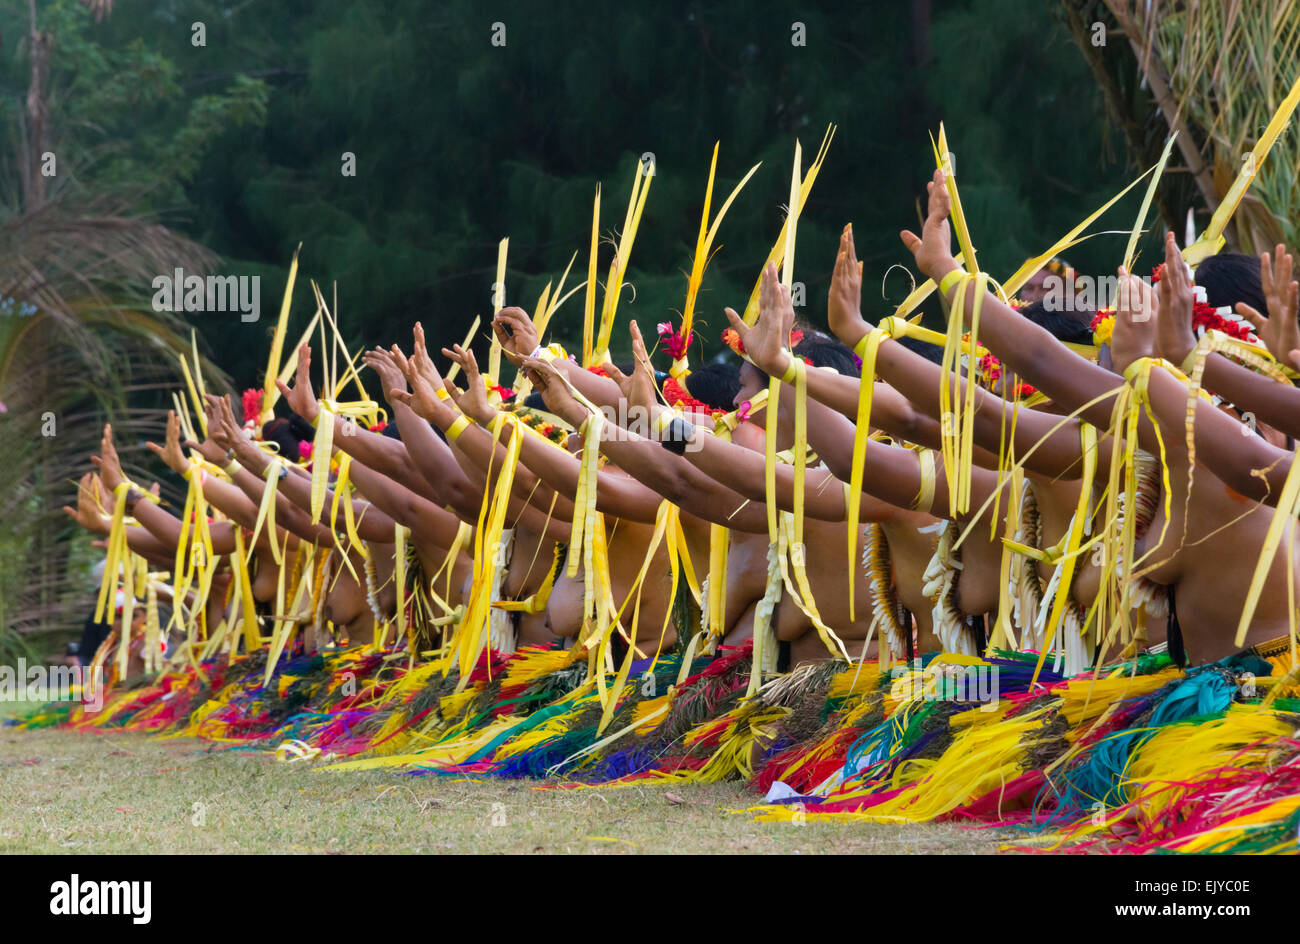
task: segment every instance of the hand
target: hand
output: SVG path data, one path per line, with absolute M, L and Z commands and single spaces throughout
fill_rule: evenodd
M 648 413 L 658 402 L 658 393 L 653 373 L 642 335 L 635 320 L 630 322 L 630 333 L 632 338 L 634 369 L 630 376 L 624 374 L 615 366 L 611 364 L 606 367 L 606 371 L 619 386 L 623 396 L 627 401 L 629 407 L 639 407 Z
M 389 391 L 407 391 L 407 380 L 391 353 L 381 348 L 376 348 L 363 354 L 363 363 L 375 371 L 379 378 L 383 394 L 390 404 Z
M 725 309 L 727 317 L 739 336 L 749 359 L 762 370 L 774 376 L 781 376 L 788 365 L 790 355 L 786 349 L 794 319 L 794 313 L 789 289 L 778 282 L 775 262 L 770 262 L 763 272 L 760 281 L 759 315 L 753 327 L 747 327 L 734 309 Z
M 236 439 L 243 439 L 242 431 L 237 429 L 232 432 L 223 421 L 222 404 L 226 402 L 224 398 L 209 394 L 205 396 L 205 415 L 207 419 L 208 437 L 201 443 L 186 443 L 187 447 L 196 449 L 208 461 L 220 465 L 225 463 L 229 450 L 234 449 Z
M 548 410 L 576 427 L 586 420 L 589 410 L 573 396 L 566 381 L 551 363 L 542 359 L 528 357 L 523 359 L 521 368 L 534 387 L 542 396 Z
M 313 425 L 317 422 L 319 407 L 310 376 L 310 360 L 311 350 L 309 345 L 304 343 L 299 349 L 299 353 L 293 387 L 288 387 L 284 382 L 277 380 L 276 384 L 291 409 Z
M 1110 337 L 1110 362 L 1117 373 L 1122 373 L 1136 360 L 1152 356 L 1156 350 L 1157 326 L 1165 312 L 1178 321 L 1184 314 L 1177 309 L 1181 296 L 1172 296 L 1169 303 L 1176 307 L 1171 309 L 1162 303 L 1157 308 L 1157 300 L 1150 285 L 1119 267 L 1118 295 L 1115 299 L 1115 328 Z M 1191 324 L 1192 298 L 1192 284 L 1174 238 L 1174 233 L 1169 233 L 1166 243 L 1166 262 L 1173 258 L 1173 264 L 1166 264 L 1165 270 L 1166 276 L 1161 278 L 1161 300 L 1165 294 L 1165 280 L 1171 269 L 1178 269 L 1180 278 L 1186 291 L 1187 313 L 1187 324 Z M 1178 292 L 1178 279 L 1169 288 Z
M 498 412 L 491 404 L 487 396 L 487 390 L 472 352 L 454 344 L 451 350 L 443 348 L 443 354 L 460 365 L 466 376 L 466 388 L 463 392 L 453 389 L 450 396 L 465 414 L 481 425 L 486 426 L 494 420 Z
M 180 442 L 180 423 L 177 414 L 173 411 L 169 411 L 166 429 L 165 446 L 159 446 L 153 442 L 147 442 L 146 446 L 164 461 L 167 466 L 179 475 L 183 475 L 187 472 L 189 464 L 183 453 Z
M 122 471 L 119 458 L 113 442 L 111 424 L 106 424 L 101 442 L 101 454 L 97 457 L 92 457 L 92 462 L 99 468 L 101 479 L 105 488 L 111 493 L 115 491 L 118 485 L 126 481 L 125 477 Z
M 107 533 L 108 526 L 104 519 L 99 497 L 99 484 L 97 476 L 92 472 L 87 472 L 79 482 L 76 508 L 64 505 L 62 510 L 82 528 L 93 533 Z
M 852 232 L 851 223 L 843 231 L 828 297 L 828 322 L 831 330 L 841 342 L 852 348 L 871 330 L 871 325 L 864 320 L 861 313 L 861 263 L 857 260 Z
M 492 326 L 503 348 L 521 357 L 530 356 L 541 342 L 535 326 L 527 313 L 517 306 L 511 306 L 502 309 L 494 318 Z
M 900 236 L 905 246 L 914 256 L 920 270 L 937 283 L 945 274 L 958 266 L 951 252 L 951 236 L 948 218 L 951 208 L 950 196 L 947 190 L 943 170 L 936 169 L 933 178 L 927 185 L 929 196 L 928 214 L 920 237 L 907 230 L 901 232 Z
M 1300 325 L 1297 321 L 1300 305 L 1300 284 L 1292 280 L 1293 260 L 1282 244 L 1277 244 L 1272 261 L 1267 253 L 1261 254 L 1261 281 L 1269 314 L 1266 318 L 1250 306 L 1240 303 L 1236 307 L 1237 313 L 1251 322 L 1270 351 L 1280 363 L 1300 371 Z
M 1181 365 L 1196 345 L 1196 338 L 1193 328 L 1193 307 L 1190 283 L 1187 290 L 1188 294 L 1185 305 L 1181 296 L 1176 300 L 1171 297 L 1169 305 L 1163 303 L 1164 293 L 1163 282 L 1173 267 L 1184 271 L 1185 264 L 1179 253 L 1172 233 L 1166 233 L 1166 257 L 1160 292 L 1162 301 L 1160 315 L 1157 321 L 1157 336 L 1161 357 L 1175 365 Z M 1142 283 L 1147 293 L 1151 291 L 1149 287 Z M 1121 280 L 1125 272 L 1121 267 Z M 1117 309 L 1117 319 L 1121 316 Z
M 1165 260 L 1158 295 L 1158 321 L 1171 320 L 1175 325 L 1161 331 L 1162 336 L 1174 338 L 1191 331 L 1194 306 L 1194 297 L 1191 276 L 1180 253 L 1173 232 L 1168 232 L 1165 241 Z M 1120 340 L 1121 354 L 1115 354 L 1116 337 L 1112 337 L 1112 355 L 1117 370 L 1122 372 L 1131 361 L 1144 353 L 1141 349 L 1142 334 L 1150 334 L 1150 327 L 1138 323 L 1133 328 L 1146 327 L 1146 331 L 1126 332 Z M 1132 320 L 1122 321 L 1126 313 L 1121 309 L 1116 312 L 1116 335 Z M 1186 344 L 1185 339 L 1180 342 L 1170 341 L 1169 353 L 1175 353 L 1174 343 L 1181 348 Z M 1129 337 L 1129 333 L 1136 334 L 1136 340 Z M 1151 296 L 1148 288 L 1145 295 Z M 1162 352 L 1166 349 L 1162 341 Z
M 442 377 L 428 353 L 425 335 L 421 323 L 417 322 L 413 331 L 414 344 L 413 349 L 413 355 L 410 362 L 410 369 L 422 376 L 425 380 L 434 390 L 445 389 L 452 394 L 457 392 L 456 388 Z

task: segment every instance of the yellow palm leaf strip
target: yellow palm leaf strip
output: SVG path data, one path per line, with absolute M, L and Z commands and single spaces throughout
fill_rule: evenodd
M 719 146 L 715 141 L 691 272 L 688 278 L 687 294 L 683 312 L 681 336 L 689 342 L 693 328 L 693 317 L 705 270 L 711 257 L 712 250 L 722 219 L 740 192 L 761 165 L 754 165 L 731 192 L 710 224 L 709 219 Z M 682 358 L 675 360 L 669 371 L 672 376 L 679 379 L 689 372 L 688 357 L 684 354 Z
M 560 557 L 560 545 L 555 543 L 551 564 L 542 584 L 536 591 L 525 600 L 513 601 L 494 601 L 493 606 L 498 609 L 510 612 L 521 612 L 535 615 L 545 610 L 554 585 Z M 554 493 L 547 513 L 546 525 L 551 521 L 558 498 L 558 493 Z M 531 572 L 543 544 L 539 542 L 527 572 Z M 531 430 L 530 426 L 521 426 L 522 429 Z
M 870 420 L 874 387 L 876 361 L 880 344 L 890 336 L 885 329 L 875 328 L 859 342 L 855 351 L 862 364 L 849 489 L 846 494 L 846 508 L 849 573 L 853 574 L 857 565 L 859 523 L 867 441 L 870 435 Z M 856 620 L 855 580 L 849 579 L 850 620 Z
M 1065 555 L 1060 562 L 1061 572 L 1046 629 L 1040 663 L 1052 644 L 1070 599 L 1074 573 L 1079 555 L 1075 553 L 1081 546 L 1091 492 L 1091 483 L 1095 475 L 1097 459 L 1095 427 L 1085 423 L 1081 427 L 1083 468 L 1081 489 L 1065 547 Z M 1137 515 L 1131 512 L 1127 518 L 1135 522 Z
M 896 309 L 892 317 L 901 321 L 907 319 L 933 292 L 937 286 L 934 280 L 927 279 L 919 285 L 915 285 L 911 292 Z M 954 256 L 954 260 L 960 267 L 964 258 L 960 251 Z M 922 317 L 919 311 L 914 317 L 914 321 L 909 323 L 913 324 Z M 944 336 L 934 332 L 934 336 L 940 339 Z M 880 326 L 884 327 L 884 322 L 890 319 L 883 319 Z M 901 337 L 901 334 L 894 334 L 895 337 Z M 933 343 L 942 344 L 941 340 Z
M 199 419 L 204 436 L 207 436 L 207 424 L 202 401 L 199 396 L 188 361 L 182 353 L 177 355 L 181 366 L 187 389 Z
M 462 349 L 468 350 L 481 322 L 480 316 L 476 315 L 472 323 L 461 344 Z M 453 381 L 459 372 L 459 364 L 454 362 L 449 368 L 445 376 L 445 380 L 449 383 Z
M 505 279 L 509 240 L 507 236 L 499 242 L 496 270 L 496 277 L 493 287 L 493 317 L 504 307 L 505 289 Z M 501 344 L 494 330 L 491 334 L 488 367 L 488 376 L 496 383 L 500 383 Z
M 278 554 L 278 548 L 275 548 L 276 538 L 275 513 L 276 497 L 281 469 L 284 465 L 284 459 L 272 458 L 265 474 L 266 479 L 253 531 L 251 535 L 250 546 L 256 546 L 260 534 L 265 524 L 274 549 L 272 554 Z M 282 563 L 277 559 L 276 564 Z
M 406 569 L 407 543 L 410 529 L 400 524 L 394 524 L 394 578 L 396 595 L 397 641 L 407 638 L 408 630 L 406 587 Z M 414 649 L 414 641 L 408 642 Z M 380 644 L 382 648 L 383 641 L 381 637 Z
M 961 384 L 954 380 L 961 375 L 963 348 L 963 317 L 968 289 L 975 292 L 969 332 L 969 345 L 972 349 L 978 345 L 978 328 L 983 299 L 987 290 L 988 276 L 982 273 L 958 281 L 943 355 L 940 394 L 942 408 L 941 443 L 949 494 L 949 509 L 952 516 L 963 515 L 969 510 L 970 498 L 971 465 L 973 461 L 973 420 L 976 385 L 972 382 Z
M 781 232 L 760 269 L 760 275 L 752 289 L 743 314 L 743 319 L 747 325 L 754 325 L 758 316 L 758 303 L 761 284 L 761 272 L 766 269 L 767 264 L 774 261 L 784 268 L 784 256 L 789 228 L 789 219 L 783 222 Z M 792 212 L 796 217 L 801 212 L 814 183 L 834 135 L 837 126 L 829 125 L 817 155 L 803 179 L 798 192 L 798 200 L 787 209 L 787 218 Z
M 606 288 L 599 332 L 593 356 L 595 362 L 602 363 L 608 361 L 608 347 L 614 324 L 621 291 L 646 200 L 655 170 L 653 162 L 639 160 L 622 233 L 619 241 Z
M 1028 260 L 1002 284 L 1006 296 L 1012 296 L 1048 261 L 1079 241 L 1075 238 L 1093 222 L 1123 197 L 1154 170 L 1155 164 L 1099 208 L 1088 216 L 1043 253 Z
M 684 529 L 681 523 L 680 508 L 674 506 L 670 513 L 670 534 L 683 575 L 686 579 L 688 588 L 697 604 L 702 602 L 703 589 L 697 577 Z
M 270 679 L 296 624 L 295 620 L 298 607 L 305 589 L 310 581 L 300 572 L 297 582 L 292 590 L 293 605 L 291 610 L 286 610 L 286 572 L 290 569 L 287 565 L 280 567 L 277 580 L 276 607 L 266 665 L 262 683 L 264 687 L 270 685 Z M 303 544 L 295 558 L 298 565 L 302 565 L 305 555 L 309 554 L 308 546 Z M 290 536 L 286 531 L 281 555 L 287 560 Z
M 949 148 L 946 136 L 946 129 L 941 121 L 938 141 L 935 147 L 935 156 L 938 167 L 944 171 L 946 188 L 949 194 L 951 202 L 950 219 L 964 258 L 967 270 L 973 274 L 979 271 L 975 252 L 966 222 L 955 178 L 954 157 Z
M 772 630 L 772 620 L 775 607 L 780 597 L 783 584 L 783 551 L 782 542 L 779 538 L 769 544 L 767 559 L 767 576 L 764 595 L 756 605 L 752 633 L 753 644 L 751 673 L 746 692 L 746 697 L 752 697 L 762 685 L 764 673 L 774 671 L 777 664 L 777 642 Z
M 1215 211 L 1207 228 L 1197 242 L 1183 250 L 1182 255 L 1189 265 L 1195 266 L 1205 258 L 1218 252 L 1224 244 L 1223 232 L 1250 187 L 1277 139 L 1288 123 L 1300 100 L 1300 76 L 1297 77 L 1286 97 L 1280 104 L 1243 165 L 1234 182 Z
M 776 500 L 776 477 L 778 418 L 778 409 L 781 387 L 781 378 L 771 377 L 769 383 L 766 410 L 765 437 L 765 500 L 769 539 L 770 544 L 775 544 L 778 539 L 778 508 Z
M 129 666 L 129 652 L 133 614 L 135 568 L 131 558 L 132 552 L 125 545 L 125 532 L 123 532 L 123 602 L 115 663 L 118 681 L 126 680 Z
M 186 497 L 181 520 L 181 531 L 174 558 L 173 581 L 174 594 L 177 599 L 182 599 L 189 585 L 189 579 L 192 572 L 188 557 L 191 532 L 195 528 L 194 514 L 196 492 L 201 492 L 198 466 L 193 463 L 187 469 L 185 475 L 187 483 Z
M 596 735 L 602 734 L 612 719 L 614 711 L 625 684 L 632 663 L 637 654 L 636 644 L 641 604 L 647 575 L 660 545 L 663 541 L 667 530 L 669 502 L 663 501 L 657 510 L 655 526 L 643 563 L 623 604 L 615 615 L 615 625 L 619 623 L 629 602 L 633 603 L 632 623 L 629 629 L 627 650 L 611 688 L 607 692 L 599 687 L 603 709 Z M 671 614 L 671 606 L 666 613 L 656 653 L 657 657 Z M 675 597 L 677 573 L 673 570 L 673 591 L 669 598 Z
M 999 592 L 998 613 L 988 643 L 989 649 L 1002 648 L 1013 650 L 1018 648 L 1015 631 L 1011 618 L 1012 606 L 1010 589 L 1012 560 L 1015 553 L 1013 547 L 1016 528 L 1016 516 L 1007 513 L 999 569 Z M 1009 484 L 1008 509 L 1019 508 L 1023 490 L 1026 486 L 1022 469 L 1011 469 L 1007 479 Z
M 1145 223 L 1157 186 L 1161 179 L 1173 146 L 1178 135 L 1176 130 L 1168 139 L 1147 188 L 1125 250 L 1123 266 L 1126 271 L 1131 271 L 1138 240 L 1144 229 Z M 1073 286 L 1067 287 L 1072 290 Z
M 585 368 L 591 366 L 593 361 L 595 338 L 595 327 L 594 323 L 597 280 L 600 204 L 600 184 L 596 185 L 593 207 L 587 280 L 585 286 L 583 352 L 582 363 Z
M 207 392 L 203 377 L 201 361 L 199 357 L 195 330 L 191 328 L 191 352 L 193 364 L 194 377 L 200 398 L 200 402 L 206 402 L 206 396 Z
M 517 417 L 508 413 L 498 413 L 491 426 L 493 455 L 506 427 L 511 426 L 512 434 L 501 467 L 493 484 L 491 458 L 489 462 L 487 481 L 491 487 L 486 488 L 475 534 L 475 564 L 471 600 L 461 624 L 456 633 L 460 678 L 455 691 L 463 691 L 479 655 L 490 642 L 488 632 L 492 593 L 496 573 L 499 567 L 502 536 L 522 440 Z
M 800 142 L 796 138 L 788 209 L 784 235 L 784 242 L 781 267 L 782 275 L 782 284 L 787 288 L 792 288 L 798 216 L 801 208 L 799 197 L 800 192 L 802 156 Z
M 853 661 L 840 637 L 822 619 L 816 604 L 807 575 L 806 564 L 806 551 L 802 542 L 794 540 L 795 518 L 793 512 L 782 512 L 782 532 L 779 544 L 781 575 L 786 588 L 794 602 L 809 618 L 832 657 Z M 787 555 L 791 564 L 788 570 L 786 564 Z
M 279 394 L 275 381 L 280 375 L 284 339 L 287 329 L 293 289 L 295 284 L 298 267 L 299 254 L 301 247 L 301 242 L 294 252 L 289 271 L 268 359 L 263 395 L 263 417 L 267 419 Z
M 243 625 L 243 633 L 246 653 L 250 654 L 260 648 L 261 640 L 259 629 L 259 620 L 256 612 L 248 566 L 247 551 L 244 542 L 242 529 L 235 528 L 234 532 L 235 540 L 235 550 L 232 560 L 235 581 L 240 602 Z M 276 539 L 272 534 L 272 543 Z
M 338 472 L 334 486 L 329 521 L 329 527 L 336 545 L 343 547 L 344 542 L 339 539 L 337 524 L 338 512 L 341 504 L 345 504 L 351 510 L 350 484 L 348 479 L 351 457 L 345 453 L 340 456 Z M 351 553 L 355 551 L 361 555 L 363 559 L 369 555 L 360 539 L 351 540 L 351 535 L 355 534 L 355 526 L 349 528 L 349 546 L 341 556 L 350 573 L 360 586 L 364 586 L 364 580 L 357 573 L 350 560 Z M 345 512 L 345 519 L 349 516 Z
M 125 482 L 119 484 L 114 491 L 114 509 L 111 517 L 104 573 L 96 605 L 94 621 L 98 623 L 109 622 L 104 617 L 111 614 L 109 604 L 115 597 L 118 580 L 119 568 L 123 558 L 122 549 L 125 543 L 125 500 L 129 486 Z
M 318 313 L 323 313 L 331 331 L 333 351 L 328 377 L 324 390 L 324 398 L 335 400 L 341 398 L 343 389 L 351 382 L 356 384 L 362 403 L 370 400 L 357 371 L 356 364 L 363 352 L 359 351 L 355 358 L 349 351 L 334 316 L 325 301 L 318 285 L 312 280 L 311 286 L 317 301 Z M 345 368 L 343 374 L 339 376 L 339 351 L 342 351 Z
M 313 441 L 309 512 L 313 521 L 319 521 L 324 506 L 333 449 L 334 415 L 326 403 L 322 402 Z

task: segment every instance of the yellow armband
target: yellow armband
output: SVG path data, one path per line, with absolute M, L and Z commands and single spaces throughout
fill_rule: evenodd
M 920 488 L 917 496 L 913 503 L 914 510 L 925 513 L 930 513 L 933 504 L 936 478 L 934 455 L 931 450 L 923 450 L 918 453 L 920 468 Z
M 465 429 L 470 425 L 471 421 L 466 415 L 460 414 L 446 430 L 446 437 L 451 442 L 456 442 Z

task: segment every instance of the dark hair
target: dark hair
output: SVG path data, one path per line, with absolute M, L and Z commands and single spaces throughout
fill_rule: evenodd
M 1205 289 L 1208 304 L 1216 308 L 1245 303 L 1261 313 L 1267 313 L 1267 303 L 1263 293 L 1261 281 L 1261 263 L 1258 257 L 1241 253 L 1223 252 L 1205 259 L 1197 268 L 1195 275 L 1195 283 Z
M 734 400 L 740 389 L 739 368 L 732 363 L 707 363 L 691 372 L 686 378 L 685 385 L 687 392 L 693 397 L 713 409 L 727 410 L 732 407 Z
M 830 367 L 843 375 L 855 377 L 859 376 L 860 372 L 855 356 L 850 349 L 838 341 L 818 333 L 813 335 L 806 334 L 801 342 L 794 347 L 793 353 L 808 360 L 816 367 Z
M 522 406 L 528 409 L 545 411 L 547 408 L 544 399 L 540 393 L 533 391 L 522 401 Z
M 389 419 L 382 431 L 381 435 L 385 437 L 394 439 L 401 442 L 401 434 L 395 419 Z
M 285 418 L 275 417 L 262 426 L 261 434 L 264 441 L 277 443 L 279 455 L 293 462 L 297 462 L 301 458 L 300 449 L 300 439 L 293 431 L 291 422 Z
M 1089 325 L 1094 311 L 1075 305 L 1075 312 L 1053 311 L 1048 310 L 1042 299 L 1020 309 L 1019 313 L 1028 320 L 1045 329 L 1057 339 L 1064 342 L 1083 344 L 1091 344 L 1093 339 Z

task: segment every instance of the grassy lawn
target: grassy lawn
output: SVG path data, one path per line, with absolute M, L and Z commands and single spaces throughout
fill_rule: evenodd
M 580 853 L 585 852 L 724 853 L 988 853 L 1018 834 L 949 826 L 892 826 L 858 823 L 755 823 L 750 816 L 729 812 L 752 806 L 756 798 L 739 784 L 537 790 L 534 782 L 417 777 L 387 771 L 315 772 L 304 763 L 279 763 L 266 753 L 219 749 L 191 739 L 157 740 L 138 734 L 100 734 L 53 730 L 24 731 L 0 726 L 0 853 L 262 853 L 319 852 Z M 0 704 L 0 717 L 25 707 Z

